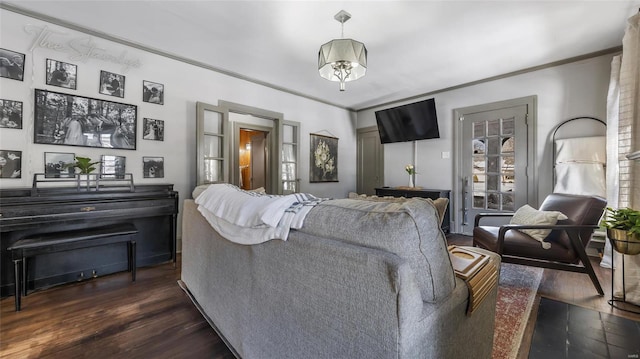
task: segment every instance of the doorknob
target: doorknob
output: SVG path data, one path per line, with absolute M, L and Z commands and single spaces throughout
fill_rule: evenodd
M 468 188 L 470 181 L 470 177 L 466 177 L 462 179 L 463 184 L 462 189 L 462 218 L 462 224 L 463 226 L 468 225 L 468 195 L 469 191 Z

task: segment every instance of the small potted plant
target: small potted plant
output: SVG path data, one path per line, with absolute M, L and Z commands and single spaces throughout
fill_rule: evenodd
M 99 161 L 93 163 L 90 157 L 85 157 L 75 156 L 75 162 L 67 165 L 68 168 L 75 168 L 79 169 L 78 182 L 79 187 L 81 182 L 84 186 L 88 188 L 90 183 L 90 178 L 89 174 L 97 168 L 93 166 L 100 163 Z
M 93 166 L 100 163 L 99 161 L 95 162 L 92 162 L 91 158 L 87 157 L 83 157 L 77 156 L 75 158 L 75 162 L 68 165 L 68 167 L 74 168 L 78 168 L 80 170 L 79 174 L 89 174 L 95 170 L 97 168 Z
M 616 251 L 624 254 L 633 255 L 640 254 L 640 211 L 629 208 L 612 209 L 611 207 L 607 207 L 603 221 L 601 223 L 607 230 L 607 235 Z

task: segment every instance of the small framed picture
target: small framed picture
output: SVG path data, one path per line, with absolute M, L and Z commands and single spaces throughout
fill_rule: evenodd
M 143 80 L 143 101 L 145 102 L 158 104 L 163 105 L 164 103 L 164 85 L 162 84 L 152 82 Z
M 45 178 L 71 178 L 75 177 L 75 171 L 74 167 L 72 167 L 75 162 L 75 153 L 44 152 L 45 174 Z
M 23 117 L 23 103 L 19 101 L 0 99 L 0 128 L 22 129 Z
M 0 178 L 21 178 L 21 163 L 22 151 L 10 150 L 0 150 Z
M 147 140 L 151 140 L 164 141 L 164 120 L 159 120 L 147 118 L 144 118 L 143 123 L 143 139 Z
M 24 75 L 24 69 L 25 55 L 21 53 L 15 52 L 4 48 L 0 48 L 0 77 L 23 81 Z
M 77 81 L 77 66 L 72 64 L 50 59 L 46 59 L 46 84 L 75 90 Z
M 99 93 L 101 94 L 114 96 L 122 98 L 124 97 L 125 80 L 125 76 L 105 71 L 101 71 L 100 78 L 100 84 Z
M 125 176 L 126 161 L 126 157 L 122 156 L 106 155 L 102 155 L 101 164 L 101 177 L 106 178 L 112 178 L 123 179 Z
M 164 178 L 164 157 L 143 157 L 143 178 Z

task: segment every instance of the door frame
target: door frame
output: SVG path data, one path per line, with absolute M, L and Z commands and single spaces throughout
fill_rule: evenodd
M 221 100 L 219 100 L 217 105 L 226 111 L 225 115 L 227 123 L 229 122 L 229 112 L 234 113 L 254 116 L 255 117 L 273 121 L 273 126 L 270 130 L 271 140 L 268 142 L 271 147 L 268 155 L 270 156 L 270 164 L 266 171 L 269 171 L 268 179 L 271 183 L 272 188 L 270 193 L 282 193 L 283 189 L 279 174 L 282 167 L 281 150 L 281 127 L 285 116 L 281 113 Z M 229 145 L 230 152 L 229 169 L 229 183 L 237 184 L 239 180 L 239 160 L 237 151 L 233 150 L 237 145 L 236 133 L 239 138 L 239 130 L 234 130 L 233 139 Z M 250 125 L 254 127 L 259 125 Z
M 234 126 L 234 151 L 232 155 L 238 162 L 233 169 L 237 173 L 234 173 L 236 186 L 243 187 L 240 182 L 239 153 L 240 133 L 241 129 L 259 131 L 265 133 L 265 145 L 266 149 L 265 156 L 265 190 L 269 193 L 276 193 L 271 191 L 274 189 L 271 174 L 273 170 L 273 166 L 272 162 L 274 157 L 274 137 L 272 134 L 274 129 L 271 127 L 257 125 L 240 122 L 233 122 Z
M 462 158 L 463 154 L 463 120 L 465 115 L 481 112 L 491 111 L 524 105 L 527 106 L 527 114 L 525 118 L 525 123 L 527 127 L 527 166 L 526 170 L 527 182 L 527 203 L 536 208 L 538 207 L 538 195 L 537 146 L 537 96 L 533 95 L 524 97 L 454 109 L 454 117 L 455 121 L 454 130 L 453 157 L 454 161 L 453 166 L 453 182 L 452 199 L 450 204 L 452 217 L 452 233 L 462 233 L 463 207 L 463 197 L 461 194 L 464 187 L 463 178 L 461 178 L 462 168 L 463 162 Z M 473 221 L 473 219 L 468 219 L 468 221 Z

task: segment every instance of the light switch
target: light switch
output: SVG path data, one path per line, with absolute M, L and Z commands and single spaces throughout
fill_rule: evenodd
M 446 159 L 450 158 L 450 152 L 446 151 L 445 151 L 441 153 L 441 157 L 442 159 Z

